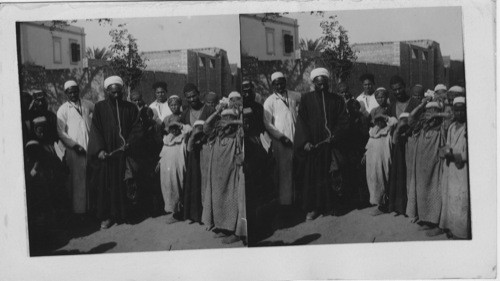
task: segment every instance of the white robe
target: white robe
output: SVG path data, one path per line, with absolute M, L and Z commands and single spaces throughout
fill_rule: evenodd
M 288 205 L 292 204 L 293 194 L 293 146 L 287 147 L 282 144 L 279 140 L 284 135 L 293 142 L 295 133 L 295 125 L 297 118 L 298 108 L 300 101 L 300 94 L 296 92 L 288 91 L 287 106 L 280 96 L 274 93 L 268 97 L 264 103 L 264 123 L 267 130 L 272 138 L 273 153 L 276 160 L 276 169 L 279 192 L 279 200 L 281 205 Z
M 176 213 L 180 211 L 181 198 L 180 197 L 183 187 L 184 177 L 186 170 L 186 164 L 187 148 L 185 140 L 187 134 L 191 131 L 191 127 L 188 125 L 184 125 L 181 134 L 175 137 L 171 134 L 164 136 L 163 141 L 164 145 L 160 153 L 160 173 L 161 189 L 165 205 L 165 211 L 168 213 Z
M 466 125 L 458 126 L 457 123 L 452 123 L 448 130 L 447 139 L 446 144 L 451 147 L 455 158 L 461 158 L 463 164 L 459 165 L 454 161 L 449 162 L 445 160 L 443 172 L 443 178 L 441 182 L 442 194 L 442 205 L 440 223 L 440 228 L 450 230 L 453 235 L 462 238 L 471 238 L 470 231 L 471 224 L 470 219 L 469 191 L 468 176 L 467 151 Z
M 392 143 L 391 130 L 397 123 L 397 119 L 393 117 L 390 117 L 385 128 L 381 129 L 377 126 L 372 127 L 369 132 L 370 137 L 366 146 L 366 171 L 367 183 L 370 195 L 370 204 L 382 205 L 383 201 L 383 197 L 388 186 L 389 174 L 389 170 L 391 163 L 391 153 Z
M 153 101 L 149 106 L 152 110 L 154 115 L 153 119 L 157 122 L 157 124 L 161 125 L 165 118 L 173 113 L 168 105 L 168 103 L 166 100 L 164 103 L 160 103 L 156 101 Z
M 95 106 L 89 101 L 81 99 L 81 114 L 76 110 L 80 105 L 69 102 L 64 103 L 57 111 L 57 129 L 59 137 L 66 148 L 66 162 L 70 171 L 70 180 L 69 187 L 72 198 L 73 211 L 78 214 L 86 213 L 87 207 L 86 171 L 86 155 L 78 154 L 72 149 L 74 145 L 78 144 L 86 150 L 88 145 L 92 114 Z

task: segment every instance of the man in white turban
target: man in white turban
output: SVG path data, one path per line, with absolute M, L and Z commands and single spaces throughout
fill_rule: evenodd
M 93 192 L 96 201 L 94 204 L 97 210 L 97 216 L 102 221 L 101 228 L 108 228 L 114 223 L 123 222 L 127 217 L 127 199 L 135 199 L 136 186 L 133 172 L 128 164 L 133 159 L 134 145 L 140 140 L 142 133 L 142 128 L 138 117 L 139 113 L 136 105 L 122 99 L 123 93 L 123 80 L 117 76 L 113 76 L 106 79 L 104 83 L 107 98 L 95 104 L 90 132 L 87 156 L 92 168 L 89 172 L 91 173 Z
M 88 145 L 92 114 L 94 110 L 94 104 L 89 101 L 80 98 L 80 91 L 78 85 L 74 80 L 69 80 L 64 85 L 64 90 L 67 97 L 68 101 L 61 105 L 57 112 L 57 129 L 59 137 L 66 149 L 65 153 L 66 161 L 70 171 L 70 187 L 69 189 L 72 200 L 73 213 L 77 214 L 84 214 L 87 210 L 87 206 L 86 169 L 87 162 L 86 155 L 87 145 Z
M 268 97 L 264 103 L 264 123 L 267 130 L 272 138 L 273 156 L 275 159 L 277 180 L 275 181 L 278 185 L 279 197 L 279 201 L 281 205 L 291 205 L 293 201 L 293 142 L 295 134 L 295 126 L 301 97 L 299 93 L 293 91 L 287 90 L 286 77 L 280 72 L 276 72 L 271 75 L 273 93 Z M 320 72 L 313 70 L 315 78 Z
M 311 77 L 314 87 L 314 91 L 302 95 L 298 112 L 296 127 L 293 144 L 295 149 L 296 179 L 297 192 L 301 192 L 302 207 L 307 213 L 306 220 L 312 220 L 321 214 L 334 214 L 338 208 L 339 198 L 342 188 L 342 181 L 340 173 L 343 164 L 339 162 L 338 146 L 344 135 L 348 125 L 348 120 L 345 102 L 341 96 L 331 93 L 329 89 L 329 72 L 323 68 L 312 70 Z

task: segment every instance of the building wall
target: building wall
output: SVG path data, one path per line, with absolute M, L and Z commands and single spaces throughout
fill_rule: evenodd
M 85 52 L 85 36 L 84 29 L 78 27 L 70 26 L 63 29 L 57 28 L 51 31 L 47 22 L 44 27 L 41 23 L 29 22 L 19 23 L 21 59 L 21 63 L 25 63 L 30 62 L 48 69 L 70 69 L 82 67 L 82 62 Z M 71 43 L 79 44 L 80 48 L 80 58 L 78 62 L 71 62 Z M 60 51 L 58 52 L 57 59 L 55 57 L 54 41 L 60 42 Z
M 156 98 L 153 92 L 152 87 L 153 83 L 160 81 L 166 82 L 168 86 L 167 93 L 168 96 L 175 95 L 182 97 L 182 92 L 187 80 L 187 75 L 185 74 L 164 72 L 160 71 L 145 71 L 143 76 L 135 91 L 142 93 L 144 101 L 149 104 L 155 100 Z
M 435 72 L 439 67 L 436 60 L 436 46 L 431 46 L 427 48 L 411 44 L 401 42 L 401 75 L 405 80 L 408 87 L 411 87 L 416 84 L 421 84 L 426 89 L 433 89 L 439 77 L 437 77 Z
M 173 50 L 171 51 L 156 51 L 146 52 L 142 53 L 142 57 L 146 60 L 147 70 L 152 71 L 168 72 L 177 73 L 188 74 L 188 69 L 187 50 Z
M 300 58 L 299 47 L 299 37 L 297 20 L 283 17 L 262 21 L 262 15 L 240 15 L 241 45 L 241 52 L 246 55 L 255 57 L 262 61 L 267 60 L 277 60 L 296 59 Z M 294 51 L 290 53 L 285 53 L 284 38 L 285 32 L 293 36 L 293 47 Z M 274 52 L 269 53 L 267 47 L 267 42 L 268 42 L 266 30 L 273 30 Z
M 357 62 L 364 63 L 382 64 L 389 65 L 400 66 L 400 44 L 397 42 L 383 42 L 381 43 L 353 44 L 352 49 L 356 51 L 357 58 L 358 56 Z
M 375 87 L 384 87 L 387 89 L 391 89 L 389 84 L 390 78 L 394 75 L 400 75 L 400 67 L 392 65 L 356 62 L 347 81 L 351 92 L 354 96 L 358 96 L 363 90 L 361 82 L 359 80 L 360 76 L 366 73 L 372 73 L 375 77 Z

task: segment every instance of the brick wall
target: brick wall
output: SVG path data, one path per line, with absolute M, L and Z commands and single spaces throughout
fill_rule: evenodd
M 398 42 L 387 42 L 383 43 L 356 44 L 353 44 L 352 49 L 356 51 L 358 57 L 357 62 L 363 63 L 367 63 L 382 64 L 400 66 L 400 46 Z

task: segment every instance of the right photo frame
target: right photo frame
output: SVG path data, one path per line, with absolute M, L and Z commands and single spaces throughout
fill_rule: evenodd
M 472 240 L 469 189 L 464 51 L 461 7 L 432 7 L 428 8 L 328 11 L 314 11 L 291 13 L 240 14 L 242 93 L 244 98 L 245 142 L 246 203 L 248 226 L 248 243 L 249 247 L 350 243 L 441 240 Z M 262 118 L 251 117 L 259 112 L 263 112 Z

